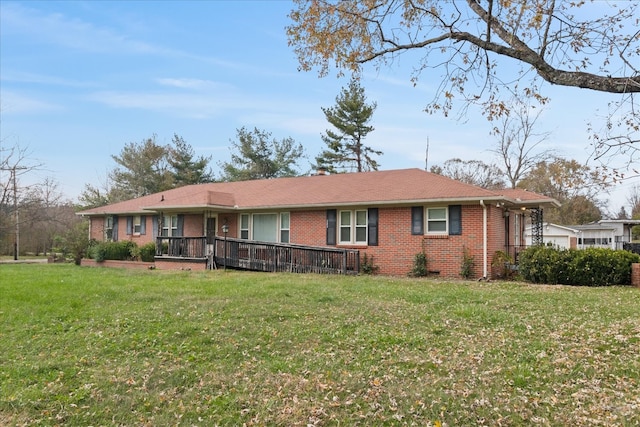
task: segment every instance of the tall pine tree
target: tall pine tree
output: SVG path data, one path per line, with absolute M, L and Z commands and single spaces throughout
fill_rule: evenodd
M 332 173 L 351 171 L 361 172 L 378 169 L 379 164 L 372 156 L 378 156 L 384 153 L 364 145 L 363 140 L 374 128 L 368 124 L 377 106 L 376 103 L 367 104 L 364 88 L 361 87 L 357 78 L 353 77 L 350 82 L 348 88 L 343 88 L 341 93 L 336 98 L 336 106 L 329 108 L 321 108 L 327 120 L 335 129 L 326 131 L 322 138 L 328 148 L 321 152 L 316 158 L 317 168 L 323 168 Z
M 271 133 L 256 128 L 251 132 L 244 127 L 237 130 L 237 141 L 232 141 L 232 148 L 231 161 L 218 163 L 223 171 L 221 181 L 239 181 L 297 176 L 301 174 L 296 169 L 298 161 L 304 156 L 304 147 L 290 138 L 279 140 L 272 138 Z
M 192 146 L 185 142 L 181 136 L 175 134 L 172 140 L 173 146 L 168 148 L 167 154 L 168 156 L 167 160 L 173 170 L 174 180 L 174 186 L 178 187 L 191 184 L 205 183 L 214 181 L 213 173 L 208 166 L 212 158 L 211 156 L 207 157 L 201 156 L 194 159 L 195 155 Z

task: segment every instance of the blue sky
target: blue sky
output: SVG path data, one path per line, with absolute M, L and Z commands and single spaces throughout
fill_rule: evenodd
M 217 162 L 229 160 L 229 146 L 241 126 L 269 131 L 276 140 L 290 137 L 304 146 L 309 159 L 302 162 L 304 171 L 323 148 L 321 134 L 329 127 L 320 108 L 333 106 L 340 90 L 348 84 L 348 77 L 318 77 L 316 72 L 299 72 L 297 61 L 284 33 L 292 3 L 288 1 L 42 1 L 0 1 L 0 139 L 5 147 L 16 145 L 28 149 L 33 163 L 42 163 L 44 168 L 22 179 L 26 182 L 50 177 L 59 183 L 59 188 L 70 200 L 78 197 L 87 182 L 99 187 L 115 164 L 112 159 L 128 142 L 139 142 L 155 134 L 159 143 L 169 143 L 175 132 L 194 148 L 197 155 L 213 156 L 212 167 L 218 173 Z M 432 98 L 440 75 L 423 75 L 415 88 L 410 80 L 413 63 L 409 56 L 380 71 L 366 68 L 362 83 L 369 101 L 377 103 L 367 144 L 385 153 L 379 160 L 382 169 L 425 168 L 425 146 L 429 139 L 429 166 L 454 157 L 494 162 L 490 149 L 497 143 L 489 133 L 491 125 L 473 108 L 463 121 L 424 113 L 424 108 Z M 559 155 L 585 162 L 590 154 L 585 124 L 598 108 L 604 109 L 611 96 L 570 88 L 547 88 L 544 93 L 553 99 L 539 123 L 539 130 L 552 132 L 545 148 L 557 149 Z M 640 183 L 638 179 L 626 181 L 611 194 L 609 210 L 617 213 L 632 185 Z

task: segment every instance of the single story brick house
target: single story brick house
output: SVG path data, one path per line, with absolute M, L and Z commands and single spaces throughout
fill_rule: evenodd
M 225 182 L 191 185 L 79 212 L 90 221 L 90 237 L 98 241 L 130 240 L 140 245 L 155 241 L 157 249 L 155 263 L 157 268 L 213 268 L 211 253 L 218 253 L 213 261 L 222 259 L 217 244 L 224 240 L 225 260 L 240 256 L 237 247 L 226 252 L 227 242 L 272 242 L 276 245 L 357 251 L 360 262 L 365 255 L 385 275 L 406 275 L 413 268 L 415 256 L 423 251 L 426 255 L 428 271 L 446 277 L 460 277 L 464 251 L 473 260 L 472 278 L 489 278 L 492 274 L 492 260 L 496 252 L 505 251 L 512 254 L 525 245 L 524 234 L 525 226 L 532 223 L 542 239 L 542 212 L 545 207 L 559 205 L 557 201 L 548 197 L 518 189 L 490 190 L 467 184 L 419 169 L 403 169 L 329 175 L 321 173 L 308 176 L 236 182 Z

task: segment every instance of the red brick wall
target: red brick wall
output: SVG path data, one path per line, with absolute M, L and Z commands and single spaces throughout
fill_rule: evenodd
M 200 237 L 204 236 L 204 216 L 201 212 L 197 214 L 184 214 L 184 228 L 183 232 L 184 236 L 193 237 Z
M 631 285 L 640 288 L 640 263 L 633 263 L 632 266 Z
M 104 224 L 105 220 L 104 217 L 90 217 L 89 222 L 90 220 L 90 234 L 89 238 L 100 242 L 104 240 Z
M 158 218 L 154 215 L 145 215 L 146 231 L 145 235 L 137 235 L 135 234 L 127 235 L 127 215 L 118 216 L 118 241 L 123 241 L 127 240 L 135 242 L 139 245 L 143 245 L 150 242 L 155 242 L 156 235 L 154 235 L 154 226 L 153 222 Z M 204 217 L 202 213 L 196 214 L 184 214 L 184 236 L 197 237 L 204 236 Z M 104 229 L 105 221 L 104 217 L 91 217 L 90 220 L 91 225 L 90 230 L 90 238 L 99 241 L 104 241 Z M 220 225 L 217 227 L 220 229 Z
M 569 241 L 570 241 L 569 245 L 570 249 L 577 249 L 577 237 L 570 237 Z
M 297 244 L 315 246 L 326 246 L 326 210 L 316 210 L 314 211 L 294 211 L 290 212 L 290 243 Z
M 380 274 L 395 275 L 407 275 L 412 269 L 416 254 L 424 250 L 427 256 L 429 271 L 438 271 L 440 276 L 449 277 L 460 277 L 463 253 L 463 247 L 467 247 L 469 255 L 473 257 L 472 278 L 483 277 L 483 208 L 479 205 L 462 206 L 462 236 L 417 236 L 411 234 L 411 207 L 400 207 L 380 208 L 378 228 L 379 246 L 351 246 L 337 245 L 341 247 L 359 249 L 362 256 L 366 253 L 380 269 Z M 326 245 L 326 210 L 291 212 L 291 243 L 307 245 L 322 246 Z M 504 250 L 504 222 L 501 209 L 487 205 L 489 230 L 488 241 L 488 264 L 490 268 L 492 254 L 497 250 Z
M 206 260 L 198 260 L 184 259 L 174 258 L 170 260 L 163 259 L 157 258 L 154 263 L 156 268 L 162 270 L 206 270 L 207 265 Z
M 472 278 L 483 277 L 483 207 L 478 204 L 462 206 L 462 235 L 457 236 L 447 235 L 411 235 L 411 207 L 391 207 L 379 209 L 378 237 L 379 246 L 337 246 L 341 247 L 359 249 L 362 256 L 366 253 L 378 267 L 381 274 L 405 276 L 412 270 L 416 254 L 423 251 L 427 254 L 428 270 L 445 277 L 460 277 L 464 247 L 473 259 Z M 290 212 L 290 243 L 314 246 L 326 246 L 326 209 Z M 505 222 L 501 208 L 487 204 L 488 247 L 487 254 L 487 264 L 490 275 L 493 254 L 499 250 L 505 250 Z M 119 240 L 131 239 L 140 245 L 154 240 L 152 219 L 154 215 L 147 215 L 147 233 L 143 236 L 126 236 L 126 216 L 119 217 Z M 184 231 L 186 236 L 204 236 L 204 216 L 200 214 L 187 214 L 184 219 Z M 229 214 L 219 213 L 217 223 L 217 235 L 222 236 L 222 225 L 226 223 L 229 227 L 228 237 L 239 237 L 239 214 Z M 102 242 L 104 222 L 104 218 L 92 218 L 91 237 Z M 181 268 L 204 269 L 207 265 L 199 262 L 192 265 L 182 263 L 171 266 L 156 262 L 157 268 Z M 512 245 L 515 231 L 512 220 L 510 226 L 510 239 Z
M 216 236 L 224 237 L 224 233 L 222 231 L 222 225 L 227 224 L 229 228 L 229 232 L 227 233 L 227 237 L 235 238 L 239 237 L 240 232 L 239 228 L 240 214 L 222 214 L 222 213 L 218 215 L 218 220 Z
M 118 216 L 118 241 L 124 241 L 126 240 L 134 242 L 139 246 L 141 246 L 151 242 L 155 243 L 155 237 L 153 233 L 153 223 L 154 215 L 145 215 L 145 225 L 146 229 L 144 235 L 138 234 L 127 234 L 127 216 Z
M 155 266 L 153 262 L 126 261 L 114 260 L 106 260 L 101 262 L 97 262 L 92 259 L 81 259 L 81 266 L 96 267 L 126 268 L 129 269 L 149 269 Z
M 503 266 L 492 267 L 493 257 L 497 251 L 505 251 L 506 234 L 505 219 L 503 209 L 487 203 L 487 266 L 489 278 L 495 276 L 498 272 L 502 270 Z M 509 217 L 509 245 L 514 244 L 515 238 L 515 221 Z

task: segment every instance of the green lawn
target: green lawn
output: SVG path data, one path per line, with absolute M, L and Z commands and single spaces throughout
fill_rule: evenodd
M 128 426 L 299 425 L 555 425 L 636 425 L 640 424 L 640 289 L 628 287 L 594 288 L 536 286 L 519 283 L 454 282 L 401 278 L 266 274 L 241 272 L 143 271 L 86 268 L 69 265 L 4 265 L 0 267 L 0 425 Z

